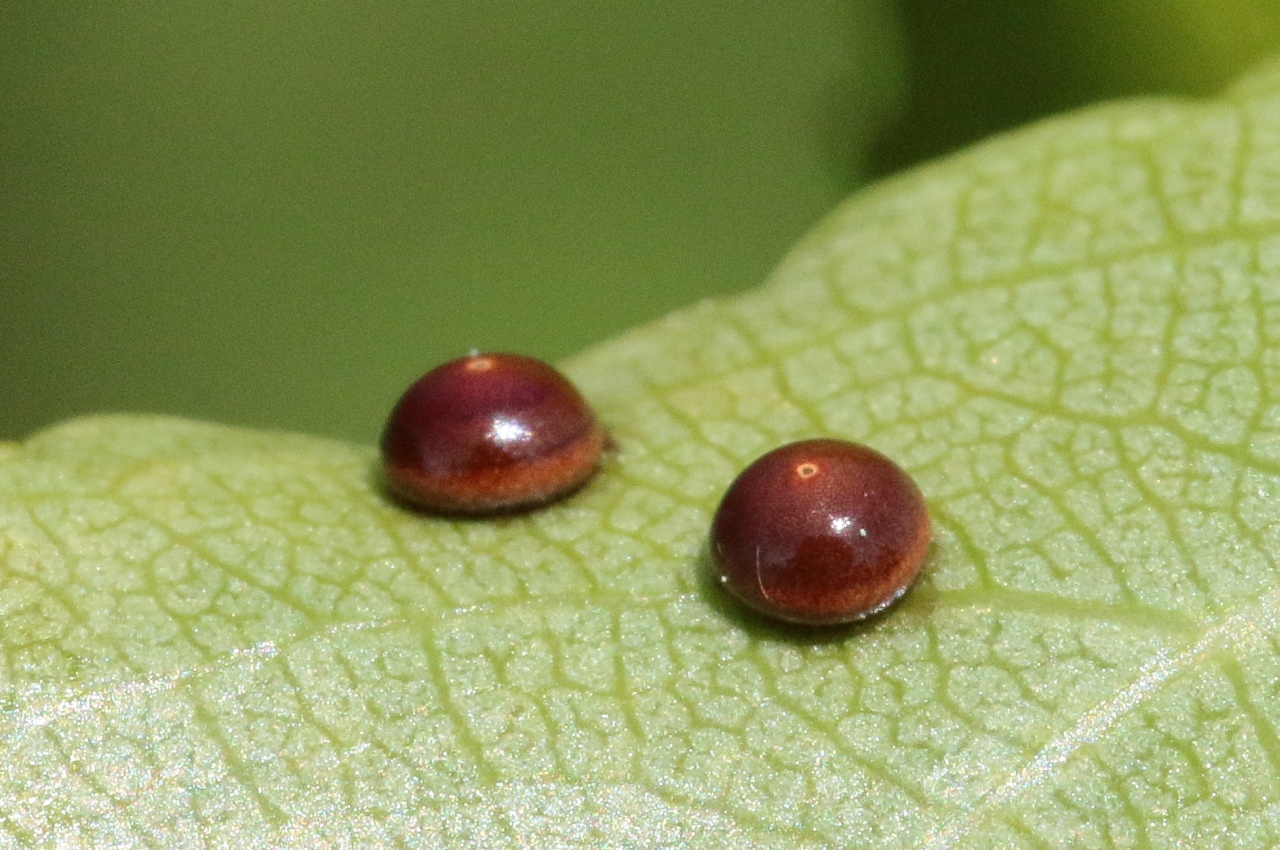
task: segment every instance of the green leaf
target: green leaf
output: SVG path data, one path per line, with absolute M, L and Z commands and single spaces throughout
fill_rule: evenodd
M 568 365 L 619 442 L 600 477 L 570 500 L 528 517 L 458 523 L 418 516 L 389 503 L 377 488 L 373 450 L 316 439 L 136 416 L 74 420 L 0 451 L 0 646 L 4 646 L 0 846 L 889 847 L 1266 847 L 1280 842 L 1280 586 L 1274 554 L 1280 543 L 1280 65 L 1210 102 L 1149 101 L 1106 106 L 1032 127 L 856 196 L 795 250 L 764 289 L 737 299 L 704 303 L 594 349 Z M 938 529 L 923 582 L 887 617 L 831 634 L 775 627 L 745 616 L 705 581 L 705 530 L 720 493 L 742 464 L 783 440 L 833 434 L 869 443 L 899 460 L 921 483 Z

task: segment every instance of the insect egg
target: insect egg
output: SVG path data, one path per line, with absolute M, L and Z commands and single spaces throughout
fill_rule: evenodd
M 384 473 L 390 491 L 404 502 L 436 512 L 474 514 L 496 513 L 536 507 L 572 492 L 594 473 L 608 439 L 590 407 L 564 375 L 537 359 L 516 354 L 472 354 L 432 369 L 409 388 L 392 411 L 380 440 Z
M 881 611 L 903 595 L 919 573 L 930 543 L 930 522 L 921 493 L 911 478 L 889 459 L 867 447 L 839 440 L 817 439 L 788 444 L 763 455 L 744 470 L 730 486 L 716 512 L 711 529 L 711 561 L 723 587 L 748 606 L 768 616 L 795 623 L 820 625 L 852 622 Z

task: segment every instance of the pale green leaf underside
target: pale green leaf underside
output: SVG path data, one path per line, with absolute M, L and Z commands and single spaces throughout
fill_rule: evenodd
M 0 450 L 0 638 L 5 666 L 0 694 L 0 846 L 223 846 L 702 847 L 1273 846 L 1280 835 L 1280 401 L 1280 70 L 1270 69 L 1213 103 L 1141 102 L 1098 108 L 1011 135 L 853 198 L 790 256 L 766 288 L 739 299 L 703 304 L 590 351 L 569 366 L 620 445 L 597 480 L 570 501 L 522 519 L 458 523 L 415 516 L 379 493 L 370 448 L 139 416 L 80 419 Z M 834 636 L 778 629 L 745 617 L 705 581 L 704 532 L 721 491 L 745 462 L 782 441 L 831 434 L 866 442 L 900 460 L 925 490 L 938 535 L 924 581 L 891 615 Z

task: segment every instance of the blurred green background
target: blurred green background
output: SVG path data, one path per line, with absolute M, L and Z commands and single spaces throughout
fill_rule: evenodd
M 838 200 L 869 179 L 1052 111 L 1124 94 L 1211 92 L 1280 42 L 1280 7 L 1272 0 L 987 0 L 796 0 L 789 4 L 701 0 L 468 2 L 124 1 L 0 4 L 0 439 L 13 438 L 69 415 L 107 410 L 154 411 L 371 441 L 400 390 L 429 366 L 473 348 L 517 350 L 554 360 L 695 299 L 754 287 L 798 235 Z

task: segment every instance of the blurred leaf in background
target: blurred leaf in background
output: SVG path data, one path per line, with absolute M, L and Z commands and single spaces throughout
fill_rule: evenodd
M 273 3 L 173 4 L 5 4 L 0 19 L 0 438 L 18 436 L 69 415 L 104 410 L 158 411 L 370 441 L 390 401 L 421 370 L 472 347 L 519 350 L 553 359 L 699 298 L 754 287 L 793 239 L 837 199 L 868 179 L 1050 112 L 1132 92 L 1211 92 L 1280 40 L 1280 5 L 1266 0 L 1054 0 L 1034 4 L 1009 0 L 809 0 L 785 5 L 663 1 L 635 4 L 550 0 L 500 5 L 449 1 L 418 5 Z
M 1008 0 L 902 0 L 898 4 L 909 47 L 909 93 L 905 117 L 872 148 L 873 172 L 887 173 L 1049 114 L 1106 99 L 1143 94 L 1210 95 L 1280 44 L 1280 4 L 1267 0 L 1047 0 L 1031 3 Z
M 900 45 L 888 0 L 814 0 L 785 4 L 658 0 L 641 4 L 554 0 L 523 3 L 315 4 L 293 1 L 176 4 L 143 3 L 7 4 L 0 12 L 0 381 L 0 438 L 15 437 L 68 415 L 99 410 L 148 410 L 372 440 L 389 403 L 416 374 L 471 347 L 517 350 L 554 359 L 701 297 L 753 287 L 795 238 L 854 185 L 864 169 L 832 157 L 826 116 L 836 105 L 854 117 L 840 128 L 844 148 L 861 151 L 892 110 L 900 84 Z

